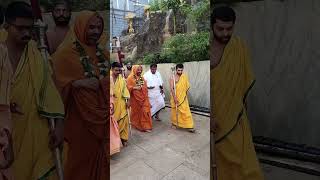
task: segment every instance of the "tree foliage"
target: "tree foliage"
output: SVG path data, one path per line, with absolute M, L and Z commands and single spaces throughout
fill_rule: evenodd
M 201 33 L 191 34 L 178 34 L 172 37 L 165 42 L 162 47 L 162 51 L 158 53 L 146 54 L 145 55 L 143 60 L 144 64 L 159 63 L 178 63 L 194 61 L 199 61 L 208 60 L 209 58 L 208 50 L 209 46 L 209 32 L 202 32 Z

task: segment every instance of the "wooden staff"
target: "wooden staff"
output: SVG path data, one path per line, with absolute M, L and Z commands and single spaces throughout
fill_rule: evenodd
M 211 154 L 210 158 L 211 164 L 211 179 L 213 180 L 217 180 L 217 169 L 216 165 L 215 150 L 215 135 L 216 127 L 214 126 L 215 124 L 215 118 L 213 104 L 213 99 L 211 99 L 211 114 L 210 121 L 211 119 L 210 125 L 211 123 L 210 132 L 210 150 Z
M 130 107 L 125 108 L 127 109 L 127 114 L 129 122 L 129 125 L 130 137 L 132 137 L 132 133 L 131 124 L 130 111 Z M 128 99 L 125 100 L 127 105 L 128 102 Z
M 175 67 L 173 67 L 171 68 L 172 72 L 173 86 L 174 90 L 173 88 L 174 91 L 173 92 L 173 97 L 176 97 L 177 93 L 176 94 L 176 89 L 175 74 Z M 175 101 L 176 114 L 177 128 L 179 128 L 178 115 L 178 105 Z
M 217 180 L 217 173 L 215 157 L 215 137 L 213 132 L 210 133 L 211 144 L 210 142 L 211 148 L 210 146 L 211 158 L 211 180 L 213 177 L 213 180 Z

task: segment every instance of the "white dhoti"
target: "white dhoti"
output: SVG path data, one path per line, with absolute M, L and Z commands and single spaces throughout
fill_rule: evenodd
M 165 108 L 164 95 L 165 94 L 161 94 L 161 91 L 160 86 L 162 86 L 163 82 L 161 76 L 159 72 L 157 72 L 154 74 L 152 74 L 150 70 L 144 74 L 144 79 L 146 80 L 148 88 L 149 87 L 155 87 L 152 89 L 148 89 L 148 95 L 151 106 L 151 115 L 153 116 L 159 111 L 164 108 Z
M 153 89 L 149 89 L 148 92 L 149 100 L 152 107 L 151 108 L 151 116 L 155 115 L 157 112 L 164 108 L 165 108 L 165 104 L 163 95 L 160 92 L 160 88 L 155 88 Z

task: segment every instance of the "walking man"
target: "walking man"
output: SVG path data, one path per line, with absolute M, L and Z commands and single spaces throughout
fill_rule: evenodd
M 158 121 L 160 121 L 159 116 L 159 112 L 163 109 L 165 108 L 164 95 L 163 85 L 163 81 L 161 75 L 157 70 L 157 64 L 154 64 L 150 65 L 150 70 L 145 73 L 144 75 L 144 79 L 146 80 L 148 87 L 148 95 L 151 106 L 151 116 L 155 118 Z

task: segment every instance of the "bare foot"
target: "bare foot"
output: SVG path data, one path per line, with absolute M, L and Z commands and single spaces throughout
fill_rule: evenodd
M 187 130 L 192 133 L 195 133 L 196 132 L 195 129 L 192 128 L 192 129 Z
M 146 130 L 146 132 L 151 133 L 153 131 L 149 130 Z
M 173 124 L 171 126 L 172 129 L 177 129 L 177 126 Z
M 128 146 L 128 142 L 125 140 L 121 139 L 121 141 L 123 145 L 123 147 L 124 147 Z

